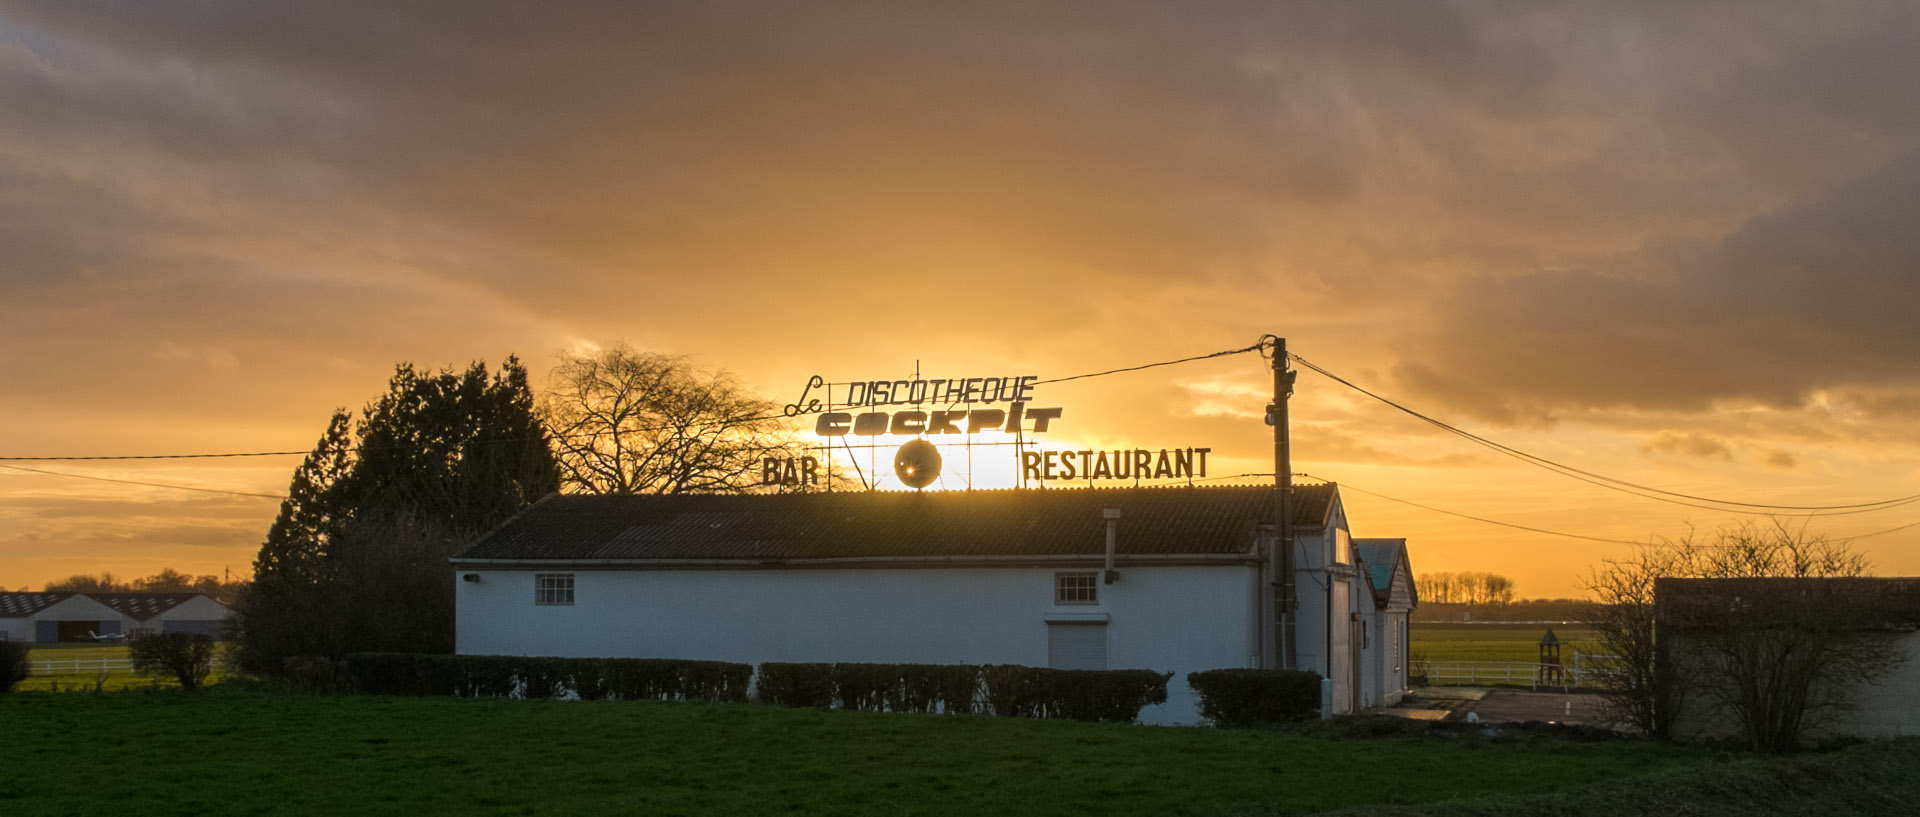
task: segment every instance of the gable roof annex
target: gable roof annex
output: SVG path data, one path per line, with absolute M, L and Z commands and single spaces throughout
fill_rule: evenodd
M 534 561 L 725 560 L 751 563 L 796 560 L 950 557 L 1075 556 L 1103 553 L 1105 544 L 1104 508 L 1120 508 L 1115 550 L 1121 556 L 1250 554 L 1258 528 L 1272 519 L 1273 489 L 1268 486 L 905 492 L 855 492 L 767 495 L 549 496 L 489 533 L 452 561 L 456 564 L 513 560 Z M 1293 523 L 1302 530 L 1318 530 L 1331 518 L 1338 503 L 1335 485 L 1296 486 Z
M 1365 568 L 1368 582 L 1379 607 L 1385 609 L 1390 603 L 1395 571 L 1403 569 L 1407 571 L 1409 600 L 1410 604 L 1417 605 L 1418 601 L 1404 538 L 1357 538 L 1353 540 L 1354 548 Z

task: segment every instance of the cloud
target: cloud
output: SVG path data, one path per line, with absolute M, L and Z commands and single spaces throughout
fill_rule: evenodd
M 1668 248 L 1610 258 L 1603 269 L 1539 272 L 1462 290 L 1438 306 L 1440 319 L 1421 362 L 1404 362 L 1396 372 L 1405 386 L 1486 419 L 1510 423 L 1584 406 L 1699 412 L 1730 401 L 1799 408 L 1821 389 L 1904 387 L 1920 379 L 1920 360 L 1886 351 L 1920 345 L 1920 278 L 1920 232 L 1908 227 L 1920 213 L 1920 152 L 1820 198 L 1758 215 L 1715 246 Z
M 1663 431 L 1641 444 L 1642 453 L 1667 453 L 1706 459 L 1733 461 L 1733 449 L 1723 440 L 1699 433 Z

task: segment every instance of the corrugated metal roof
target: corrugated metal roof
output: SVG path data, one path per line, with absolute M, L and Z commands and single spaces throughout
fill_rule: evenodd
M 1121 509 L 1115 549 L 1120 555 L 1240 554 L 1251 548 L 1256 528 L 1272 518 L 1273 488 L 1266 486 L 943 492 L 852 492 L 776 495 L 656 495 L 624 496 L 554 495 L 527 509 L 472 545 L 459 559 L 608 560 L 688 559 L 762 561 L 873 557 L 1047 556 L 1103 553 L 1105 542 L 1104 508 Z M 1297 486 L 1294 519 L 1303 529 L 1317 530 L 1325 524 L 1337 493 L 1331 484 Z
M 13 592 L 0 594 L 0 617 L 13 618 L 25 618 L 48 608 L 74 595 L 74 592 Z
M 138 620 L 147 620 L 201 595 L 194 592 L 175 593 L 87 593 L 86 595 L 122 614 Z
M 1830 627 L 1911 632 L 1920 628 L 1920 577 L 1752 577 L 1744 578 L 1659 578 L 1655 587 L 1656 617 L 1661 625 L 1681 629 L 1717 626 L 1734 617 L 1750 624 L 1758 622 L 1800 626 L 1813 618 Z
M 0 617 L 22 618 L 34 615 L 70 597 L 77 595 L 92 599 L 121 614 L 140 620 L 149 619 L 201 595 L 194 592 L 172 593 L 121 593 L 59 591 L 55 592 L 30 592 L 0 593 Z

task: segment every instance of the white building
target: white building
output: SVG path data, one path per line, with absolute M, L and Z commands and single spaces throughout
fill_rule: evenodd
M 1361 693 L 1360 708 L 1393 707 L 1409 692 L 1409 617 L 1418 600 L 1404 539 L 1354 539 L 1354 548 L 1368 592 L 1357 594 L 1355 612 L 1361 624 L 1360 633 L 1362 662 L 1355 679 Z
M 1068 668 L 1138 668 L 1174 673 L 1167 703 L 1142 712 L 1143 722 L 1190 723 L 1199 716 L 1184 674 L 1214 668 L 1272 666 L 1284 652 L 1285 619 L 1276 611 L 1272 549 L 1273 490 L 1269 486 L 946 492 L 880 492 L 739 496 L 552 496 L 526 510 L 457 556 L 457 652 L 468 654 L 687 658 L 751 663 L 780 661 L 1014 664 Z M 1301 667 L 1322 673 L 1335 666 L 1336 712 L 1353 708 L 1357 668 L 1371 655 L 1347 612 L 1375 597 L 1356 573 L 1339 492 L 1330 484 L 1297 488 L 1292 514 L 1303 586 L 1295 647 Z
M 0 594 L 0 640 L 48 643 L 91 640 L 97 636 L 134 636 L 147 633 L 187 632 L 220 637 L 232 611 L 225 605 L 201 593 L 138 593 L 18 592 Z

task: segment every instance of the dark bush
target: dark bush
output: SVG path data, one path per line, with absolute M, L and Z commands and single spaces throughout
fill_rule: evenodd
M 535 657 L 390 653 L 357 653 L 348 655 L 342 668 L 350 687 L 362 693 L 397 695 L 455 695 L 469 697 L 521 696 L 530 698 L 563 697 L 570 693 L 584 699 L 625 699 L 704 700 L 744 702 L 753 670 L 749 664 L 669 659 Z
M 758 699 L 764 703 L 797 707 L 832 707 L 879 712 L 907 712 L 967 714 L 974 711 L 981 667 L 970 665 L 944 665 L 856 663 L 797 663 L 770 662 L 759 666 Z
M 293 691 L 312 694 L 331 694 L 343 691 L 339 662 L 324 656 L 289 656 L 282 660 L 282 676 Z
M 140 675 L 172 673 L 185 691 L 193 692 L 201 687 L 210 673 L 217 644 L 211 637 L 202 634 L 173 632 L 148 635 L 131 641 L 129 656 L 133 670 Z
M 1166 702 L 1166 683 L 1172 674 L 1140 670 L 1060 670 L 1011 665 L 944 665 L 844 663 L 766 663 L 758 668 L 759 700 L 771 704 L 801 707 L 834 707 L 880 712 L 964 713 L 989 712 L 1003 716 L 1132 722 L 1144 706 Z
M 1133 722 L 1144 706 L 1166 702 L 1166 685 L 1172 674 L 1141 670 L 1065 670 L 1008 665 L 995 665 L 982 668 L 989 704 L 996 715 L 1044 718 L 1053 717 L 1092 721 Z
M 25 643 L 6 641 L 0 643 L 0 693 L 12 692 L 14 686 L 30 675 L 30 664 L 28 658 L 30 645 Z
M 899 711 L 904 708 L 902 675 L 898 664 L 840 663 L 834 665 L 833 675 L 836 697 L 841 708 L 877 712 Z
M 902 711 L 956 714 L 969 714 L 974 712 L 981 685 L 981 668 L 973 665 L 944 665 L 904 664 L 900 666 L 904 694 Z
M 1189 673 L 1188 684 L 1199 697 L 1201 716 L 1221 727 L 1243 727 L 1303 720 L 1319 717 L 1321 677 L 1313 672 L 1293 670 L 1220 669 Z
M 768 662 L 759 666 L 757 694 L 761 702 L 780 706 L 827 708 L 832 706 L 835 700 L 834 665 L 829 663 Z

